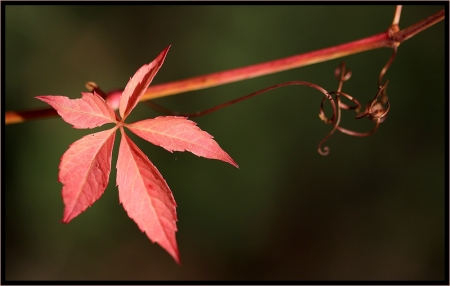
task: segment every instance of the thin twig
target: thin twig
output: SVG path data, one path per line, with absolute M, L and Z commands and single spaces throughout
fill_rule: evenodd
M 400 21 L 401 12 L 402 8 L 402 5 L 397 5 L 396 8 L 392 24 L 392 26 L 398 26 Z

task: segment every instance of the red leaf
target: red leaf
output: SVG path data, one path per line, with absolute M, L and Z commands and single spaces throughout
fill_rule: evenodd
M 66 122 L 73 125 L 74 128 L 94 128 L 107 123 L 116 123 L 116 116 L 113 109 L 96 93 L 88 93 L 82 92 L 82 98 L 74 99 L 70 99 L 64 96 L 37 96 L 36 98 L 41 100 L 51 105 Z
M 213 140 L 211 135 L 197 127 L 195 122 L 189 120 L 183 117 L 169 116 L 164 116 L 140 121 L 126 125 L 132 132 L 144 139 L 154 144 L 162 147 L 169 151 L 189 151 L 198 156 L 225 161 L 238 168 L 238 166 L 232 158 Z
M 61 158 L 59 177 L 59 181 L 64 184 L 62 192 L 63 200 L 65 205 L 64 214 L 62 221 L 67 223 L 93 204 L 103 193 L 108 183 L 111 166 L 111 160 L 116 128 L 87 135 L 73 143 Z
M 124 121 L 131 111 L 137 104 L 141 97 L 148 87 L 152 81 L 154 77 L 163 63 L 170 46 L 169 46 L 159 54 L 156 59 L 149 64 L 142 66 L 134 75 L 130 80 L 124 90 L 120 99 L 119 112 L 122 119 Z
M 117 164 L 117 183 L 119 190 L 119 198 L 129 216 L 136 222 L 141 231 L 145 232 L 150 240 L 159 244 L 179 263 L 179 254 L 175 236 L 177 230 L 176 223 L 177 219 L 176 210 L 176 204 L 171 191 L 160 173 L 147 157 L 132 141 L 121 128 L 122 137 L 119 149 L 119 154 Z
M 111 158 L 115 135 L 117 128 L 121 129 L 122 136 L 117 164 L 117 180 L 120 201 L 128 214 L 146 234 L 150 240 L 159 244 L 180 264 L 180 259 L 175 234 L 177 230 L 176 204 L 170 189 L 159 172 L 146 156 L 131 140 L 125 133 L 123 125 L 139 136 L 170 151 L 189 151 L 199 156 L 221 160 L 238 167 L 231 157 L 214 141 L 212 136 L 198 128 L 195 123 L 184 118 L 171 116 L 145 120 L 125 125 L 124 120 L 136 105 L 163 63 L 170 45 L 151 63 L 140 68 L 128 83 L 123 93 L 119 91 L 108 94 L 108 103 L 96 93 L 82 93 L 81 99 L 72 99 L 62 96 L 38 96 L 37 98 L 51 105 L 65 121 L 77 128 L 94 128 L 110 122 L 117 125 L 111 129 L 88 135 L 73 143 L 61 158 L 59 180 L 63 185 L 62 195 L 65 206 L 62 222 L 67 223 L 89 207 L 102 195 L 108 183 L 111 167 Z M 114 111 L 118 106 L 121 120 L 116 115 Z

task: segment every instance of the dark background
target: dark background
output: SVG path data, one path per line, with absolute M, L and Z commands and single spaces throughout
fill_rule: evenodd
M 332 129 L 317 117 L 322 94 L 310 88 L 295 86 L 273 91 L 206 116 L 194 119 L 202 129 L 213 135 L 220 145 L 239 164 L 240 170 L 220 161 L 200 158 L 189 153 L 171 153 L 130 135 L 160 171 L 171 187 L 178 205 L 178 240 L 182 263 L 180 267 L 158 244 L 152 244 L 128 217 L 118 201 L 115 174 L 118 138 L 114 150 L 110 183 L 101 199 L 68 225 L 60 223 L 63 211 L 58 169 L 60 158 L 71 143 L 94 130 L 76 130 L 59 118 L 43 119 L 5 126 L 4 151 L 4 206 L 5 280 L 22 280 L 248 280 L 443 280 L 445 273 L 445 148 L 445 95 L 446 76 L 445 25 L 444 20 L 400 45 L 398 56 L 386 76 L 391 107 L 388 118 L 373 136 L 359 139 L 336 132 L 326 144 L 332 152 L 326 157 L 317 154 L 317 144 Z M 49 107 L 33 97 L 40 95 L 63 95 L 78 99 L 86 81 L 96 81 L 104 91 L 123 87 L 138 68 L 154 59 L 167 45 L 172 45 L 165 62 L 152 83 L 163 83 L 277 59 L 356 40 L 385 31 L 392 21 L 395 6 L 86 6 L 5 6 L 5 110 Z M 190 112 L 204 109 L 278 83 L 294 80 L 311 81 L 331 91 L 338 89 L 333 71 L 343 59 L 354 73 L 352 79 L 344 84 L 344 90 L 365 104 L 376 94 L 378 74 L 392 53 L 385 48 L 245 81 L 159 99 L 155 101 L 174 110 Z M 399 28 L 405 28 L 441 10 L 444 6 L 404 6 Z M 353 112 L 345 112 L 342 125 L 363 132 L 374 126 L 366 119 L 355 121 Z M 130 117 L 130 122 L 160 115 L 143 104 L 139 104 Z

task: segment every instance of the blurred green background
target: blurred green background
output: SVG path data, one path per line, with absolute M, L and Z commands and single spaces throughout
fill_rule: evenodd
M 181 267 L 160 247 L 149 240 L 127 216 L 119 202 L 114 180 L 118 141 L 116 137 L 110 184 L 99 201 L 69 224 L 60 223 L 63 211 L 58 169 L 60 158 L 72 142 L 93 131 L 74 129 L 58 117 L 5 126 L 4 151 L 4 200 L 5 280 L 393 280 L 443 280 L 445 273 L 445 144 L 445 95 L 446 76 L 445 25 L 443 21 L 403 43 L 396 59 L 385 77 L 390 81 L 388 91 L 391 107 L 388 118 L 373 136 L 359 139 L 336 132 L 326 144 L 332 152 L 326 157 L 317 154 L 317 144 L 332 129 L 317 118 L 322 94 L 312 89 L 296 86 L 279 89 L 194 120 L 204 130 L 213 135 L 220 145 L 239 164 L 240 170 L 220 161 L 199 158 L 189 153 L 170 153 L 134 136 L 130 135 L 160 171 L 171 187 L 178 205 L 178 240 L 182 263 Z M 167 45 L 172 45 L 165 62 L 152 84 L 163 83 L 277 59 L 352 41 L 385 31 L 391 23 L 395 6 L 219 6 L 82 6 L 9 6 L 5 8 L 5 107 L 6 111 L 49 107 L 33 97 L 40 95 L 63 95 L 78 99 L 87 81 L 96 81 L 104 91 L 123 87 L 138 68 L 154 59 Z M 333 71 L 343 59 L 353 72 L 352 79 L 344 84 L 344 90 L 364 104 L 375 96 L 378 74 L 391 54 L 391 49 L 379 49 L 327 62 L 209 89 L 157 99 L 157 103 L 177 111 L 192 112 L 204 109 L 281 82 L 296 80 L 311 81 L 331 91 L 338 89 Z M 441 10 L 443 6 L 417 6 L 403 6 L 400 28 L 405 28 Z M 344 127 L 368 132 L 373 126 L 367 119 L 354 120 L 354 112 L 346 112 L 342 121 Z M 138 104 L 128 122 L 160 115 L 143 104 Z

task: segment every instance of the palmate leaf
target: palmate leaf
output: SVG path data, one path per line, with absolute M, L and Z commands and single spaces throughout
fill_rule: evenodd
M 63 185 L 62 195 L 65 206 L 62 221 L 67 223 L 89 207 L 102 195 L 108 183 L 111 166 L 112 150 L 116 131 L 119 127 L 122 136 L 117 163 L 117 183 L 120 201 L 127 213 L 150 240 L 159 244 L 179 263 L 180 259 L 175 236 L 177 229 L 176 204 L 170 189 L 160 173 L 147 157 L 131 140 L 124 132 L 124 126 L 144 139 L 169 151 L 189 151 L 198 156 L 225 161 L 238 167 L 232 158 L 213 140 L 211 135 L 197 127 L 195 123 L 182 117 L 170 116 L 144 120 L 131 124 L 123 122 L 136 105 L 163 63 L 170 46 L 159 54 L 155 60 L 139 69 L 130 80 L 122 94 L 119 103 L 119 119 L 112 107 L 96 93 L 82 93 L 81 99 L 72 99 L 62 96 L 38 96 L 37 98 L 49 104 L 56 109 L 63 119 L 77 128 L 94 128 L 110 122 L 117 124 L 112 129 L 88 135 L 73 143 L 61 158 L 59 180 Z

